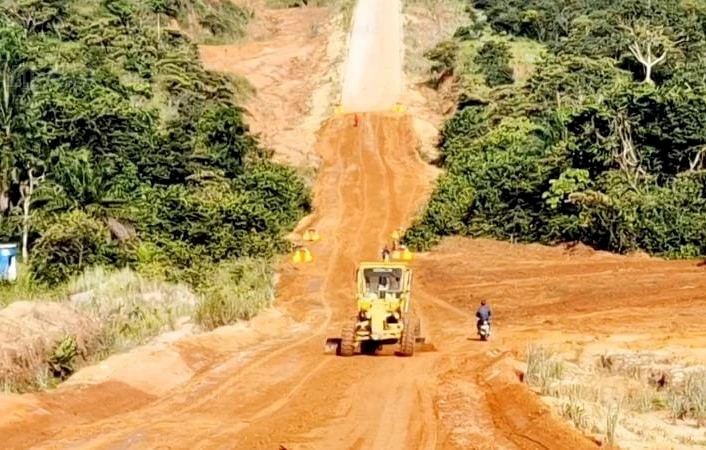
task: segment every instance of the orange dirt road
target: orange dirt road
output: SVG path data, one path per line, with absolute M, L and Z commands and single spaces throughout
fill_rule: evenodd
M 345 358 L 322 354 L 325 337 L 337 336 L 342 322 L 353 314 L 354 267 L 362 259 L 377 259 L 392 230 L 404 225 L 427 198 L 431 176 L 418 156 L 410 117 L 395 115 L 360 115 L 357 127 L 352 116 L 332 118 L 320 133 L 318 150 L 324 162 L 315 191 L 316 214 L 312 223 L 324 238 L 312 246 L 316 262 L 303 266 L 284 266 L 278 296 L 281 309 L 309 327 L 242 351 L 218 352 L 218 341 L 202 340 L 200 346 L 180 343 L 182 356 L 199 370 L 190 380 L 162 395 L 149 395 L 117 382 L 102 383 L 88 388 L 68 387 L 36 396 L 33 404 L 0 425 L 3 448 L 122 448 L 169 449 L 220 448 L 237 449 L 385 449 L 490 448 L 589 448 L 595 445 L 552 417 L 546 408 L 520 382 L 504 354 L 489 352 L 490 347 L 466 340 L 472 323 L 469 313 L 439 299 L 420 286 L 414 293 L 415 310 L 422 319 L 422 332 L 436 344 L 436 351 L 420 353 L 409 359 L 385 355 Z M 462 427 L 462 440 L 449 426 Z

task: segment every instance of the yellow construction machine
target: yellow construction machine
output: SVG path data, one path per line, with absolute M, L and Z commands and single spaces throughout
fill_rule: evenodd
M 424 343 L 425 339 L 420 336 L 420 321 L 411 313 L 410 300 L 412 277 L 412 271 L 405 262 L 362 262 L 356 270 L 357 315 L 343 326 L 341 338 L 327 340 L 327 351 L 336 350 L 340 356 L 351 356 L 357 351 L 364 353 L 375 353 L 385 345 L 397 344 L 398 348 L 397 354 L 403 356 L 412 356 L 415 351 L 415 344 L 420 342 Z

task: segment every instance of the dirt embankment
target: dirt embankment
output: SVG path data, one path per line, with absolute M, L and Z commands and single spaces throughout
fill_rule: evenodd
M 100 340 L 101 328 L 97 319 L 79 311 L 68 303 L 17 301 L 0 310 L 0 382 L 9 390 L 32 383 L 39 385 L 46 380 L 39 379 L 48 369 L 48 358 L 65 336 L 71 336 L 75 338 L 77 357 L 86 357 L 102 347 Z
M 328 7 L 308 7 L 268 10 L 259 1 L 255 3 L 256 20 L 248 43 L 233 45 L 205 45 L 200 48 L 201 57 L 207 69 L 234 74 L 244 78 L 256 90 L 245 105 L 249 115 L 248 123 L 252 131 L 258 134 L 263 145 L 274 150 L 274 160 L 308 170 L 317 168 L 320 163 L 319 156 L 315 154 L 316 133 L 323 121 L 332 111 L 338 92 L 338 62 L 345 57 L 345 35 L 342 12 Z

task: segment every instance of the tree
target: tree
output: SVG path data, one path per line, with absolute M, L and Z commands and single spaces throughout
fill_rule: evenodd
M 506 42 L 498 41 L 488 41 L 482 45 L 474 59 L 474 63 L 479 67 L 485 78 L 486 84 L 491 87 L 514 83 L 513 71 L 509 64 L 511 59 L 510 48 Z
M 453 39 L 440 42 L 434 47 L 426 52 L 423 56 L 432 62 L 431 72 L 435 77 L 434 84 L 436 87 L 440 86 L 443 81 L 454 74 L 458 49 L 458 43 Z
M 576 0 L 475 0 L 475 6 L 483 9 L 493 30 L 546 43 L 548 52 L 538 61 L 525 84 L 491 90 L 481 106 L 459 97 L 457 113 L 443 126 L 440 163 L 446 170 L 424 211 L 404 237 L 417 248 L 427 248 L 442 236 L 450 234 L 496 237 L 538 242 L 580 241 L 598 248 L 621 252 L 643 249 L 650 253 L 672 257 L 692 257 L 706 254 L 706 107 L 706 14 L 706 7 L 700 2 L 632 0 L 587 2 Z M 479 53 L 476 66 L 503 60 L 502 52 L 485 45 Z
M 21 202 L 23 210 L 22 239 L 22 261 L 27 262 L 29 258 L 29 253 L 28 249 L 29 241 L 29 236 L 31 221 L 30 211 L 32 198 L 39 184 L 44 181 L 46 175 L 41 175 L 35 176 L 33 168 L 28 171 L 28 179 L 20 184 L 20 188 Z
M 2 131 L 0 138 L 0 212 L 8 212 L 11 207 L 11 187 L 19 181 L 19 174 L 17 168 L 17 163 L 27 149 L 22 148 L 22 132 L 26 131 L 27 125 L 26 105 L 31 94 L 30 89 L 32 74 L 30 58 L 27 53 L 25 32 L 7 21 L 0 14 L 0 62 L 0 127 Z
M 93 264 L 117 266 L 140 261 L 147 248 L 158 252 L 164 272 L 180 274 L 195 284 L 202 275 L 196 265 L 210 264 L 224 259 L 245 255 L 267 257 L 287 247 L 282 237 L 309 207 L 309 194 L 301 178 L 292 170 L 266 160 L 272 155 L 249 130 L 233 78 L 204 69 L 194 41 L 180 29 L 162 28 L 160 15 L 179 21 L 202 25 L 210 38 L 239 35 L 252 15 L 238 5 L 178 0 L 102 0 L 98 2 L 75 2 L 71 0 L 8 0 L 0 6 L 0 233 L 2 239 L 21 240 L 24 259 L 28 257 L 37 280 L 50 284 L 60 283 Z
M 656 26 L 646 22 L 642 22 L 632 26 L 623 27 L 628 30 L 632 38 L 632 42 L 629 46 L 629 50 L 635 58 L 644 68 L 644 82 L 650 84 L 654 84 L 652 78 L 653 68 L 666 60 L 668 53 L 672 52 L 676 50 L 681 41 L 670 39 L 662 26 Z

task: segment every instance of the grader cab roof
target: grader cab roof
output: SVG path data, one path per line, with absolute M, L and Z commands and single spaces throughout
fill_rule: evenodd
M 404 262 L 384 262 L 376 261 L 374 262 L 360 262 L 358 268 L 361 269 L 383 269 L 387 270 L 392 269 L 396 269 L 409 270 L 409 265 Z

